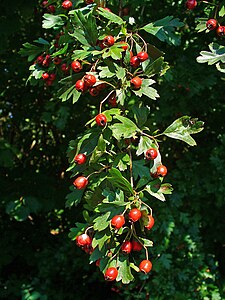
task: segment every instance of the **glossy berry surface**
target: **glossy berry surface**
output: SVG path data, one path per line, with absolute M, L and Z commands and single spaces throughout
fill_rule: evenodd
M 142 214 L 140 210 L 136 208 L 132 208 L 134 209 L 131 209 L 128 215 L 130 220 L 134 222 L 136 222 L 141 218 Z
M 162 177 L 166 176 L 167 172 L 167 170 L 166 166 L 162 165 L 161 165 L 157 167 L 157 171 L 156 172 L 158 176 L 162 176 Z
M 42 78 L 45 80 L 47 80 L 49 78 L 49 74 L 45 72 L 45 73 L 42 74 Z
M 153 216 L 149 215 L 148 216 L 148 224 L 144 227 L 148 230 L 150 230 L 154 225 L 154 220 Z
M 117 229 L 120 229 L 125 223 L 125 219 L 123 215 L 115 215 L 112 219 L 111 221 L 111 225 Z
M 109 47 L 113 45 L 114 45 L 115 41 L 113 36 L 106 36 L 103 40 L 103 45 Z
M 74 159 L 75 163 L 76 163 L 80 165 L 85 163 L 87 158 L 87 156 L 85 154 L 81 153 L 80 153 L 76 155 Z
M 123 243 L 121 247 L 122 252 L 127 253 L 125 254 L 129 254 L 132 250 L 132 243 L 130 241 L 127 241 L 123 242 Z
M 85 84 L 87 87 L 88 88 L 93 86 L 96 82 L 96 77 L 94 75 L 90 74 L 87 74 L 85 75 L 83 81 L 84 79 Z
M 105 278 L 105 280 L 110 281 L 112 281 L 116 279 L 118 275 L 118 271 L 115 267 L 111 267 L 107 269 L 104 276 Z
M 141 78 L 137 76 L 138 77 L 135 77 L 130 80 L 131 86 L 133 89 L 137 90 L 141 87 L 142 83 L 142 79 Z
M 209 19 L 206 23 L 206 26 L 208 30 L 214 30 L 217 26 L 217 20 L 213 19 Z
M 76 73 L 80 72 L 82 70 L 82 66 L 80 62 L 78 61 L 73 61 L 71 64 L 71 66 L 72 70 Z
M 217 35 L 220 36 L 224 36 L 225 34 L 225 26 L 219 26 L 217 29 Z
M 78 189 L 83 189 L 87 186 L 88 182 L 88 179 L 87 178 L 83 176 L 80 176 L 78 177 L 74 180 L 73 185 Z
M 155 148 L 151 148 L 147 150 L 145 154 L 146 159 L 149 160 L 153 160 L 158 156 L 158 152 Z
M 70 66 L 67 66 L 66 62 L 65 64 L 64 62 L 61 66 L 61 70 L 66 73 L 70 70 Z
M 92 240 L 88 235 L 84 233 L 85 234 L 82 234 L 76 237 L 76 242 L 78 246 L 83 247 L 89 245 L 91 245 L 92 241 Z
M 49 75 L 49 80 L 54 81 L 56 79 L 56 75 L 57 74 L 53 73 Z
M 53 60 L 54 64 L 57 65 L 61 64 L 62 60 L 61 58 L 57 57 L 56 56 Z
M 95 119 L 98 126 L 104 127 L 106 125 L 107 121 L 107 119 L 105 115 L 103 114 L 98 114 Z
M 73 5 L 71 1 L 65 0 L 67 1 L 63 1 L 62 6 L 62 8 L 66 9 L 70 9 L 72 6 Z
M 140 61 L 137 56 L 132 56 L 130 60 L 130 65 L 135 68 L 139 66 L 140 65 Z
M 132 242 L 132 251 L 136 251 L 137 252 L 141 251 L 143 247 L 138 241 L 132 240 L 131 244 Z
M 82 80 L 78 80 L 75 85 L 76 90 L 80 92 L 83 92 L 85 89 L 85 84 Z
M 124 41 L 120 41 L 121 44 L 123 44 L 125 45 L 122 45 L 122 49 L 126 51 L 128 48 L 128 44 Z
M 146 52 L 139 52 L 137 55 L 137 56 L 141 63 L 142 62 L 143 62 L 147 60 L 148 58 L 148 53 Z
M 99 95 L 99 90 L 95 87 L 93 87 L 89 89 L 89 91 L 90 95 L 94 97 Z
M 151 271 L 152 267 L 152 263 L 148 260 L 145 260 L 141 261 L 141 262 L 139 266 L 140 271 L 141 271 L 147 274 L 148 273 Z
M 195 0 L 188 0 L 188 2 L 187 0 L 185 4 L 187 9 L 192 10 L 196 7 L 197 3 L 197 1 Z
M 116 93 L 113 93 L 109 96 L 108 101 L 109 105 L 113 107 L 116 107 L 117 105 Z

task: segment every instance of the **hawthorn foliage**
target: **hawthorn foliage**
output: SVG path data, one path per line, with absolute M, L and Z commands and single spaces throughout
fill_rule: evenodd
M 54 3 L 54 9 L 48 4 L 44 5 L 49 12 L 43 15 L 42 28 L 51 30 L 52 38 L 46 39 L 40 38 L 34 41 L 35 44 L 25 43 L 20 51 L 21 55 L 28 56 L 28 60 L 33 62 L 30 68 L 31 73 L 28 80 L 31 84 L 41 86 L 45 85 L 53 89 L 54 97 L 58 97 L 63 102 L 72 100 L 72 102 L 82 101 L 82 107 L 93 101 L 96 107 L 93 118 L 86 123 L 86 129 L 74 140 L 70 141 L 68 151 L 70 167 L 66 170 L 72 172 L 73 184 L 67 198 L 66 207 L 77 206 L 82 200 L 84 223 L 77 223 L 69 235 L 73 241 L 85 235 L 91 237 L 92 243 L 77 244 L 90 254 L 90 263 L 98 262 L 101 271 L 106 275 L 109 268 L 116 268 L 117 272 L 113 278 L 126 284 L 134 280 L 133 272 L 142 270 L 147 273 L 152 269 L 141 265 L 149 260 L 149 247 L 153 246 L 148 230 L 152 228 L 155 215 L 151 205 L 154 198 L 165 202 L 165 195 L 172 192 L 172 185 L 164 180 L 167 170 L 160 153 L 160 146 L 163 136 L 181 140 L 192 146 L 197 144 L 191 135 L 200 132 L 203 128 L 203 122 L 188 116 L 183 116 L 177 119 L 162 132 L 157 129 L 154 119 L 149 118 L 152 101 L 158 101 L 159 95 L 154 85 L 156 76 L 163 76 L 170 67 L 164 60 L 164 54 L 151 41 L 151 35 L 171 45 L 178 45 L 180 37 L 178 29 L 185 25 L 173 16 L 166 16 L 159 20 L 153 20 L 147 24 L 136 23 L 134 19 L 124 15 L 123 8 L 115 6 L 113 12 L 102 3 L 72 3 L 67 7 L 59 1 Z M 146 260 L 141 261 L 132 249 L 132 244 L 135 240 L 143 249 L 141 257 Z M 133 209 L 137 209 L 141 216 L 135 222 L 128 215 Z M 129 243 L 129 251 L 123 249 L 124 243 Z M 154 152 L 153 158 L 146 155 L 150 151 Z M 86 157 L 80 161 L 76 158 L 80 156 Z M 114 223 L 114 218 L 123 218 Z

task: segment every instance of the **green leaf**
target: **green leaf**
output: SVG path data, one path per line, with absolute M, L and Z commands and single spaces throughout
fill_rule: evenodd
M 116 69 L 116 75 L 119 80 L 124 78 L 126 74 L 126 72 L 124 68 L 117 65 L 116 66 L 117 71 Z
M 138 178 L 138 177 L 142 178 L 143 177 L 148 178 L 148 182 L 151 178 L 150 175 L 150 171 L 148 167 L 145 166 L 145 160 L 143 159 L 141 160 L 137 160 L 135 161 L 134 159 L 133 164 L 133 175 L 135 180 L 139 179 Z
M 136 152 L 136 155 L 139 156 L 144 153 L 145 153 L 150 147 L 151 149 L 154 144 L 153 145 L 153 140 L 148 137 L 144 136 L 141 136 L 139 141 L 138 148 Z
M 94 224 L 94 230 L 97 231 L 101 231 L 105 229 L 109 226 L 110 221 L 110 217 L 109 219 L 111 213 L 110 212 L 110 211 L 98 217 L 93 220 Z
M 75 38 L 75 39 L 85 46 L 91 46 L 88 40 L 85 36 L 85 32 L 84 34 L 83 30 L 77 29 L 71 34 L 69 35 Z
M 166 200 L 164 195 L 163 194 L 160 190 L 161 183 L 160 179 L 157 179 L 152 181 L 145 187 L 144 191 L 146 191 L 151 195 L 156 198 L 162 201 L 165 201 Z
M 194 134 L 202 131 L 204 123 L 196 118 L 194 119 L 188 116 L 184 116 L 174 121 L 163 133 L 167 136 L 172 138 L 181 140 L 192 146 L 196 145 L 196 141 L 192 138 L 190 134 Z
M 50 46 L 48 45 L 50 45 L 48 41 L 42 38 L 38 38 L 37 40 L 34 40 L 34 42 L 44 45 Z
M 105 153 L 106 149 L 106 143 L 104 139 L 102 133 L 99 137 L 98 143 L 92 154 L 90 158 L 90 163 L 96 163 L 101 156 Z
M 67 200 L 65 205 L 67 206 L 65 207 L 70 207 L 74 205 L 77 206 L 80 202 L 83 195 L 84 189 L 79 190 L 77 189 L 73 189 L 75 190 L 71 192 L 71 193 L 66 196 L 66 200 Z
M 28 60 L 29 62 L 34 60 L 39 54 L 43 53 L 44 49 L 43 47 L 38 46 L 31 44 L 27 42 L 23 44 L 23 49 L 22 47 L 19 51 L 19 54 L 24 57 L 27 56 L 28 56 Z
M 103 52 L 102 58 L 105 59 L 108 57 L 112 57 L 112 59 L 117 60 L 121 59 L 122 58 L 122 54 L 124 51 L 124 50 L 116 45 L 114 45 L 112 46 L 104 49 Z
M 116 115 L 114 118 L 119 120 L 122 123 L 116 123 L 110 126 L 110 128 L 112 131 L 113 136 L 118 140 L 119 140 L 122 138 L 129 138 L 135 136 L 135 133 L 139 130 L 136 124 L 134 123 L 129 119 L 125 117 Z
M 112 185 L 121 189 L 122 190 L 131 194 L 133 194 L 133 189 L 131 185 L 128 180 L 124 177 L 122 175 L 120 171 L 114 168 L 113 168 L 109 170 L 109 174 L 108 179 L 111 183 Z
M 110 78 L 114 76 L 115 76 L 115 70 L 112 70 L 112 72 L 108 66 L 99 66 L 98 69 L 101 70 L 99 74 L 99 77 L 102 78 Z
M 135 106 L 133 106 L 132 109 L 134 116 L 136 122 L 139 127 L 142 127 L 146 122 L 148 118 L 149 112 L 150 114 L 150 109 L 146 107 L 142 106 L 141 107 Z
M 67 52 L 68 46 L 70 44 L 66 43 L 68 44 L 65 44 L 65 46 L 50 56 L 53 58 L 57 56 L 65 54 Z
M 155 100 L 159 97 L 159 93 L 158 95 L 157 90 L 149 86 L 152 85 L 154 82 L 155 84 L 155 81 L 151 79 L 143 79 L 142 82 L 141 88 L 138 90 L 133 90 L 133 91 L 137 96 L 142 97 L 140 96 L 145 95 L 151 99 Z
M 83 234 L 86 228 L 87 228 L 87 224 L 85 223 L 81 223 L 77 222 L 75 225 L 77 226 L 75 227 L 70 229 L 71 232 L 68 235 L 68 237 L 72 239 L 73 240 L 75 240 L 77 236 Z
M 219 11 L 219 17 L 224 17 L 225 15 L 225 5 L 222 5 Z
M 77 102 L 81 95 L 81 93 L 76 90 L 74 85 L 73 85 L 62 94 L 59 96 L 59 100 L 60 98 L 62 102 L 69 100 L 72 96 L 73 98 L 73 103 Z
M 125 23 L 124 20 L 117 15 L 104 9 L 105 8 L 98 7 L 98 13 L 113 23 L 115 23 L 119 25 L 123 25 L 121 24 Z
M 119 267 L 118 271 L 118 275 L 116 281 L 118 281 L 122 280 L 122 283 L 125 284 L 129 284 L 132 280 L 133 282 L 134 278 L 131 272 L 129 260 L 128 260 L 127 256 L 121 255 L 120 255 L 117 264 L 118 262 L 118 267 Z
M 98 127 L 97 129 L 93 130 L 93 129 L 89 131 L 80 138 L 77 145 L 76 154 L 80 153 L 85 153 L 89 154 L 90 153 L 94 150 L 98 143 L 99 137 L 101 133 L 101 130 L 100 132 Z
M 153 242 L 151 240 L 139 237 L 139 240 L 143 243 L 145 247 L 153 247 Z
M 101 251 L 105 244 L 106 243 L 110 240 L 111 234 L 111 232 L 109 228 L 106 228 L 105 230 L 98 232 L 100 231 L 96 231 L 96 232 L 93 239 L 92 243 L 92 247 L 95 248 L 98 246 L 99 250 Z
M 211 52 L 207 51 L 202 51 L 200 52 L 200 56 L 197 57 L 197 62 L 200 63 L 208 63 L 208 65 L 211 65 L 216 63 L 219 62 L 225 63 L 225 46 L 222 46 L 216 43 L 212 43 L 208 45 Z
M 119 153 L 116 157 L 114 161 L 113 162 L 112 166 L 114 167 L 118 167 L 119 170 L 122 171 L 126 170 L 127 168 L 130 164 L 130 158 L 128 154 L 126 153 Z
M 44 14 L 43 17 L 44 20 L 42 22 L 42 27 L 46 29 L 52 28 L 56 30 L 57 29 L 58 29 L 64 25 L 64 21 L 63 20 L 60 16 L 56 15 L 48 14 Z
M 153 61 L 153 62 L 151 61 L 147 64 L 144 70 L 145 74 L 149 76 L 151 75 L 158 74 L 161 76 L 165 74 L 168 69 L 170 68 L 168 63 L 166 62 L 164 62 L 164 57 L 160 57 Z
M 196 27 L 196 30 L 199 32 L 206 31 L 207 33 L 207 30 L 206 23 L 208 19 L 206 18 L 199 18 L 197 19 L 198 23 Z
M 173 189 L 171 184 L 167 183 L 163 183 L 165 184 L 161 184 L 159 191 L 164 194 L 172 194 Z
M 87 50 L 86 49 L 84 46 L 85 50 L 76 50 L 72 53 L 75 53 L 72 55 L 72 59 L 74 60 L 78 60 L 78 59 L 82 60 L 86 58 L 90 55 L 91 55 L 92 52 Z

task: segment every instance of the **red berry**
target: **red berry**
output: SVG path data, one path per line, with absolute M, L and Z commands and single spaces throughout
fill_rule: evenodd
M 62 61 L 62 59 L 58 57 L 55 57 L 53 60 L 53 61 L 55 65 L 59 65 Z
M 85 2 L 87 5 L 90 4 L 94 3 L 94 0 L 85 0 Z
M 89 89 L 89 91 L 90 95 L 94 97 L 99 95 L 99 90 L 95 87 L 93 87 Z
M 129 254 L 132 250 L 132 243 L 130 241 L 127 241 L 123 242 L 123 243 L 121 247 L 121 249 L 124 253 Z
M 151 271 L 152 267 L 152 263 L 148 260 L 145 260 L 141 261 L 141 262 L 139 266 L 140 271 L 144 272 L 145 273 L 149 273 Z
M 75 85 L 76 90 L 80 92 L 86 91 L 85 90 L 85 84 L 82 80 L 78 80 Z
M 84 233 L 85 234 L 80 235 L 76 237 L 76 241 L 77 245 L 83 247 L 89 245 L 91 245 L 92 241 L 92 240 L 88 235 Z
M 101 259 L 98 259 L 95 264 L 96 264 L 97 268 L 98 266 L 99 268 L 100 264 Z
M 45 72 L 45 73 L 42 74 L 42 78 L 45 80 L 47 80 L 49 78 L 49 74 Z
M 47 8 L 48 12 L 53 13 L 55 12 L 55 6 L 53 5 L 49 5 Z
M 48 5 L 48 1 L 43 1 L 41 5 L 44 7 Z
M 144 227 L 148 230 L 150 230 L 154 225 L 154 219 L 152 215 L 148 215 L 148 224 Z
M 103 45 L 109 47 L 113 45 L 114 45 L 114 43 L 115 41 L 113 36 L 106 36 L 103 40 Z
M 146 159 L 149 160 L 153 160 L 158 156 L 158 152 L 155 148 L 151 148 L 147 150 L 145 154 Z
M 53 83 L 53 81 L 49 79 L 46 80 L 46 85 L 49 86 L 51 86 Z
M 80 72 L 82 70 L 82 66 L 80 62 L 78 61 L 73 61 L 71 64 L 71 66 L 72 70 L 76 73 Z
M 97 90 L 100 91 L 104 90 L 106 88 L 106 84 L 104 83 L 100 83 L 102 84 L 98 84 L 96 87 Z
M 115 267 L 111 267 L 107 269 L 104 276 L 105 278 L 105 280 L 110 281 L 112 281 L 116 279 L 118 275 L 118 271 Z
M 195 0 L 188 0 L 188 2 L 187 0 L 185 4 L 187 9 L 192 10 L 196 7 L 197 3 L 197 1 Z
M 137 56 L 141 63 L 142 62 L 143 62 L 148 59 L 148 53 L 146 52 L 139 52 L 137 55 Z
M 136 208 L 132 208 L 134 209 L 131 209 L 128 215 L 129 215 L 129 219 L 134 222 L 136 222 L 141 218 L 142 214 L 140 210 Z
M 117 229 L 120 229 L 125 223 L 125 219 L 123 215 L 115 215 L 112 219 L 111 221 L 111 225 Z
M 92 87 L 96 82 L 96 77 L 94 75 L 90 74 L 86 74 L 83 79 L 87 88 Z
M 43 63 L 44 59 L 44 58 L 41 54 L 39 57 L 38 55 L 36 62 L 37 60 L 37 63 L 41 65 Z
M 88 182 L 88 179 L 87 178 L 83 176 L 80 176 L 78 177 L 74 180 L 73 185 L 78 189 L 83 189 L 87 186 Z
M 217 29 L 217 35 L 220 36 L 224 36 L 225 34 L 225 26 L 219 26 Z
M 87 156 L 85 154 L 81 153 L 80 153 L 76 155 L 74 159 L 75 163 L 76 163 L 80 165 L 85 163 L 87 158 Z
M 135 77 L 130 80 L 131 86 L 133 89 L 137 90 L 141 87 L 142 83 L 142 79 L 139 77 L 137 76 Z
M 109 97 L 108 102 L 112 107 L 116 107 L 117 105 L 116 93 L 112 93 Z
M 162 177 L 166 176 L 167 172 L 167 170 L 166 166 L 162 165 L 161 165 L 157 167 L 157 172 L 156 172 L 158 176 L 162 176 Z
M 64 62 L 61 66 L 61 70 L 66 73 L 70 70 L 70 66 L 67 66 L 66 62 L 65 64 Z
M 209 19 L 206 23 L 206 26 L 208 30 L 214 30 L 217 26 L 217 20 L 213 19 Z
M 106 7 L 103 8 L 103 9 L 109 12 L 112 12 L 111 9 L 110 9 Z
M 54 81 L 56 78 L 56 74 L 53 73 L 49 75 L 49 80 Z
M 129 14 L 129 8 L 128 7 L 124 7 L 122 10 L 122 15 L 124 16 L 128 16 Z
M 142 246 L 140 243 L 134 240 L 130 243 L 132 243 L 132 251 L 137 251 L 137 252 L 141 251 L 143 247 Z
M 70 9 L 72 6 L 73 5 L 71 1 L 67 0 L 65 1 L 63 1 L 62 6 L 62 8 L 66 9 Z
M 128 44 L 124 41 L 120 41 L 121 44 L 125 44 L 122 46 L 122 49 L 126 51 L 128 48 Z
M 98 114 L 95 119 L 98 126 L 104 127 L 106 125 L 107 121 L 107 119 L 105 115 L 103 114 Z
M 140 65 L 140 61 L 138 57 L 136 56 L 132 56 L 130 60 L 130 65 L 135 68 L 139 66 Z

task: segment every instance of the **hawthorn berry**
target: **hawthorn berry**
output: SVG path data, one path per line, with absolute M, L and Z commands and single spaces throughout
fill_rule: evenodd
M 99 268 L 100 264 L 101 259 L 98 259 L 95 264 L 96 264 L 97 268 L 98 266 Z
M 46 72 L 42 74 L 42 79 L 47 80 L 49 78 L 49 74 Z
M 48 1 L 44 1 L 40 4 L 44 7 L 48 5 Z
M 112 12 L 111 9 L 110 9 L 106 7 L 103 8 L 103 9 L 109 12 Z
M 73 61 L 71 64 L 71 66 L 72 70 L 76 73 L 80 72 L 82 70 L 82 66 L 80 62 L 78 61 Z
M 137 251 L 137 252 L 141 251 L 143 247 L 142 246 L 138 241 L 134 240 L 133 239 L 131 243 L 132 245 L 132 251 Z
M 217 35 L 220 36 L 224 36 L 225 34 L 225 26 L 219 26 L 217 29 Z
M 76 90 L 80 92 L 83 92 L 85 89 L 85 85 L 84 81 L 80 80 L 78 80 L 75 85 Z
M 49 75 L 49 80 L 54 81 L 56 79 L 56 75 L 57 74 L 53 73 Z
M 44 57 L 41 55 L 37 57 L 37 60 L 36 60 L 39 65 L 43 65 L 42 64 L 44 60 Z
M 167 170 L 166 166 L 162 165 L 161 165 L 157 167 L 157 171 L 156 172 L 158 176 L 162 176 L 162 177 L 166 176 L 167 172 Z
M 62 7 L 62 8 L 66 9 L 70 9 L 72 6 L 73 5 L 71 1 L 67 0 L 65 0 L 64 2 L 63 0 Z
M 122 10 L 122 15 L 124 16 L 128 16 L 129 14 L 129 7 L 124 7 Z
M 132 208 L 134 209 L 131 209 L 128 215 L 130 220 L 134 222 L 136 222 L 141 218 L 142 214 L 140 210 L 136 208 Z
M 127 253 L 125 254 L 129 254 L 132 250 L 132 243 L 130 241 L 127 241 L 123 242 L 123 243 L 121 247 L 122 252 Z
M 126 51 L 128 48 L 128 44 L 124 41 L 120 41 L 121 44 L 123 44 L 125 45 L 122 45 L 122 49 Z
M 148 215 L 148 224 L 146 225 L 145 226 L 146 229 L 149 230 L 154 226 L 154 219 L 152 215 Z
M 89 89 L 89 91 L 90 95 L 94 97 L 99 95 L 99 90 L 95 87 L 93 87 Z
M 108 47 L 113 46 L 115 41 L 113 36 L 108 36 L 104 37 L 103 41 L 103 45 Z
M 112 281 L 116 279 L 118 275 L 118 271 L 115 267 L 111 267 L 107 269 L 104 276 L 106 281 Z
M 137 56 L 140 62 L 143 62 L 147 60 L 148 58 L 148 53 L 143 51 L 144 52 L 141 52 L 137 53 Z
M 104 90 L 106 88 L 106 84 L 104 83 L 100 83 L 102 84 L 98 84 L 96 87 L 97 90 L 100 91 Z
M 146 274 L 150 272 L 152 268 L 152 263 L 148 260 L 143 260 L 139 265 L 139 267 L 140 271 L 144 272 Z
M 94 3 L 94 0 L 85 0 L 85 3 L 88 5 Z
M 130 60 L 130 65 L 135 68 L 139 66 L 140 65 L 140 61 L 138 57 L 136 56 L 132 56 Z
M 51 13 L 55 13 L 55 6 L 53 5 L 49 5 L 47 8 L 48 12 Z
M 103 127 L 106 125 L 107 121 L 107 119 L 105 115 L 103 114 L 98 114 L 95 118 L 97 125 Z
M 74 162 L 78 164 L 79 165 L 84 164 L 86 162 L 87 156 L 85 154 L 81 153 L 80 153 L 76 155 L 74 159 Z
M 92 87 L 96 82 L 96 77 L 94 75 L 90 74 L 86 74 L 83 79 L 85 84 L 87 88 Z
M 53 60 L 53 61 L 55 65 L 59 65 L 62 61 L 62 59 L 58 57 L 55 57 Z
M 111 225 L 117 229 L 120 229 L 125 223 L 125 219 L 123 215 L 115 215 L 112 219 L 111 221 Z
M 109 105 L 113 107 L 116 107 L 117 105 L 116 93 L 115 92 L 113 93 L 109 96 L 108 101 Z
M 88 184 L 88 180 L 87 178 L 83 176 L 81 176 L 77 177 L 73 182 L 73 184 L 77 189 L 81 190 L 79 189 L 84 189 L 87 185 Z
M 139 77 L 137 76 L 135 77 L 130 80 L 131 86 L 133 89 L 137 90 L 141 87 L 142 83 L 142 79 Z
M 213 19 L 209 19 L 206 23 L 206 26 L 208 30 L 214 30 L 217 26 L 217 20 Z
M 146 159 L 149 160 L 153 160 L 158 156 L 158 152 L 155 148 L 151 148 L 147 150 L 145 154 Z
M 68 73 L 69 69 L 70 71 L 70 66 L 67 66 L 66 62 L 65 64 L 64 62 L 61 66 L 61 70 L 66 73 Z
M 195 0 L 188 0 L 188 2 L 187 0 L 185 4 L 187 9 L 192 10 L 196 7 L 197 3 L 197 1 Z
M 91 245 L 92 241 L 92 239 L 85 233 L 83 234 L 82 234 L 76 237 L 76 242 L 78 246 L 83 247 L 89 245 Z

